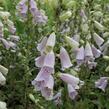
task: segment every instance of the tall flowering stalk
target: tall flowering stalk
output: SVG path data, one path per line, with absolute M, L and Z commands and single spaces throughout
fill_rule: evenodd
M 11 16 L 9 12 L 1 10 L 0 11 L 0 41 L 7 50 L 11 48 L 14 49 L 16 49 L 17 45 L 16 45 L 20 38 L 18 38 L 20 37 L 16 35 L 16 29 L 13 22 L 12 21 L 11 19 L 10 21 L 10 16 Z M 8 33 L 7 35 L 6 33 L 7 31 Z M 7 36 L 8 35 L 8 38 Z
M 32 21 L 33 19 L 33 24 L 46 24 L 47 20 L 47 15 L 46 17 L 43 11 L 38 9 L 37 5 L 35 0 L 21 0 L 16 7 L 18 12 L 17 15 L 18 13 L 18 17 L 19 16 L 24 20 L 28 19 L 27 18 L 27 16 L 28 8 L 33 18 Z

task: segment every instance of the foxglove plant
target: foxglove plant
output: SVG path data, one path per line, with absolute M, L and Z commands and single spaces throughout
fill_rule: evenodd
M 36 0 L 28 0 L 30 1 L 26 0 L 22 0 L 17 4 L 16 8 L 18 12 L 18 14 L 17 12 L 18 16 L 20 16 L 24 21 L 27 20 L 27 15 L 29 10 L 33 18 L 32 21 L 33 19 L 33 24 L 46 24 L 47 20 L 47 16 L 45 16 L 44 12 L 41 10 L 39 10 L 35 1 Z
M 8 18 L 11 16 L 10 13 L 2 10 L 0 10 L 0 42 L 2 42 L 2 43 L 7 50 L 11 48 L 14 49 L 16 49 L 17 45 L 16 45 L 20 38 L 18 38 L 20 37 L 16 35 L 16 29 L 13 22 Z M 9 36 L 7 39 L 7 34 Z M 5 33 L 8 32 L 8 34 Z

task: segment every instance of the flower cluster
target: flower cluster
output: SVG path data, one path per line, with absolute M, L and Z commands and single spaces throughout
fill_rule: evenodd
M 43 38 L 41 43 L 37 45 L 39 46 L 36 48 L 40 51 L 41 55 L 40 57 L 39 55 L 39 57 L 35 59 L 35 64 L 36 66 L 41 68 L 41 69 L 37 76 L 32 82 L 33 85 L 35 86 L 36 90 L 41 91 L 42 95 L 43 96 L 48 100 L 52 98 L 53 97 L 53 93 L 54 81 L 53 76 L 52 76 L 54 72 L 55 56 L 53 50 L 53 48 L 55 44 L 55 33 L 53 33 L 48 37 L 50 38 L 45 37 Z
M 55 59 L 55 55 L 53 51 L 53 48 L 55 44 L 55 37 L 56 37 L 54 33 L 52 33 L 48 38 L 46 37 L 43 38 L 41 42 L 42 43 L 39 43 L 37 48 L 38 50 L 39 52 L 40 50 L 41 56 L 37 57 L 35 60 L 35 64 L 36 66 L 41 68 L 41 69 L 37 76 L 32 82 L 32 83 L 35 87 L 36 90 L 41 91 L 42 95 L 43 96 L 48 100 L 54 99 L 53 94 L 54 79 L 53 79 L 52 75 L 54 74 L 55 70 L 54 71 Z M 68 84 L 68 90 L 70 98 L 73 99 L 76 97 L 77 93 L 76 89 L 79 89 L 79 86 L 84 84 L 83 81 L 80 81 L 79 78 L 73 76 L 69 74 L 60 73 L 59 76 L 60 78 Z M 59 58 L 61 62 L 61 69 L 62 71 L 71 67 L 72 65 L 70 58 L 68 54 L 68 53 L 64 47 L 61 47 L 60 51 Z
M 10 15 L 10 13 L 2 10 L 0 10 L 0 42 L 2 42 L 2 43 L 7 50 L 10 48 L 15 49 L 16 49 L 17 45 L 16 45 L 19 40 L 19 36 L 16 35 L 16 29 L 13 22 L 9 19 Z M 7 36 L 7 35 L 9 35 L 8 39 Z
M 25 20 L 27 19 L 27 13 L 29 9 L 31 14 L 32 14 L 33 20 L 33 24 L 46 24 L 47 20 L 47 16 L 45 16 L 44 12 L 41 10 L 39 10 L 35 1 L 36 0 L 28 0 L 30 1 L 26 0 L 22 0 L 18 3 L 17 7 L 16 7 L 18 11 L 18 15 L 21 16 L 22 19 Z

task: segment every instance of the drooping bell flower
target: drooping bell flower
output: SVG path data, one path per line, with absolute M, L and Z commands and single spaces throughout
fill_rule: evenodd
M 9 42 L 9 46 L 14 49 L 16 49 L 17 46 L 16 43 L 15 43 L 11 41 L 7 41 Z
M 45 85 L 49 78 L 50 74 L 50 72 L 48 72 L 48 69 L 44 69 L 43 66 L 40 71 L 36 77 L 32 82 L 32 84 L 38 92 L 39 91 L 45 86 Z
M 34 0 L 30 0 L 30 10 L 33 11 L 37 10 L 37 6 L 35 1 Z
M 78 94 L 78 92 L 71 86 L 73 85 L 68 84 L 68 92 L 69 96 L 73 101 Z
M 13 22 L 9 19 L 6 21 L 7 27 L 8 25 L 8 30 L 11 34 L 15 34 L 16 30 L 16 29 Z
M 66 51 L 64 47 L 61 47 L 60 52 L 60 57 L 62 69 L 63 70 L 72 66 L 72 64 L 69 56 L 67 51 Z
M 6 49 L 8 50 L 10 47 L 10 45 L 8 41 L 3 38 L 0 38 L 0 40 L 3 44 Z
M 108 83 L 108 81 L 109 77 L 100 77 L 100 79 L 98 79 L 95 83 L 95 87 L 100 89 L 105 92 L 105 89 Z
M 93 36 L 94 40 L 98 46 L 99 47 L 103 44 L 104 40 L 104 39 L 100 37 L 97 33 L 93 33 L 95 34 Z
M 8 73 L 8 69 L 1 65 L 0 66 L 0 72 L 4 75 L 6 76 Z
M 32 11 L 31 9 L 31 13 L 33 17 L 33 23 L 36 24 L 46 24 L 48 18 L 47 17 L 46 15 L 45 17 L 44 11 L 38 10 L 39 9 Z
M 79 78 L 69 74 L 64 74 L 62 73 L 59 75 L 62 80 L 68 84 L 73 85 L 71 86 L 75 89 L 79 89 L 79 86 L 81 86 L 85 83 L 79 79 Z
M 44 37 L 40 43 L 39 43 L 37 47 L 38 51 L 40 51 L 42 54 L 44 52 L 47 41 L 47 37 Z
M 71 46 L 73 50 L 75 50 L 79 47 L 79 43 L 75 40 L 67 36 L 66 35 L 65 39 L 69 46 L 70 45 Z
M 93 59 L 93 55 L 91 47 L 89 43 L 90 42 L 87 42 L 85 48 L 85 60 L 86 62 Z
M 62 91 L 59 92 L 55 95 L 54 95 L 52 99 L 55 105 L 62 105 L 61 92 Z
M 44 86 L 48 80 L 49 76 L 53 73 L 54 73 L 54 68 L 55 60 L 55 56 L 53 52 L 50 53 L 45 56 L 43 63 L 42 61 L 41 64 L 37 62 L 37 66 L 38 66 L 42 67 L 40 71 L 37 76 L 33 81 L 32 83 L 35 87 L 37 90 L 41 90 Z M 42 63 L 42 66 L 41 65 Z
M 5 102 L 0 101 L 0 109 L 7 109 L 6 104 Z
M 6 81 L 6 79 L 2 73 L 0 71 L 0 83 L 1 85 L 5 85 Z
M 26 4 L 27 0 L 21 0 L 16 7 L 17 11 L 18 9 L 18 14 L 20 15 L 23 20 L 25 20 L 27 16 L 28 6 Z
M 13 41 L 14 42 L 18 42 L 20 40 L 19 36 L 13 35 L 9 35 L 9 40 Z
M 99 58 L 101 55 L 102 54 L 100 50 L 98 49 L 93 45 L 92 44 L 92 49 L 93 55 L 95 58 Z
M 35 61 L 35 66 L 38 67 L 43 67 L 45 56 L 43 53 L 42 55 L 36 58 Z
M 46 68 L 49 69 L 51 70 L 49 71 L 53 71 L 50 73 L 53 73 L 54 69 L 55 61 L 55 56 L 53 51 L 49 53 L 45 56 L 43 67 L 46 69 Z
M 56 40 L 56 36 L 55 33 L 54 33 L 50 34 L 50 36 L 48 38 L 46 45 L 45 52 L 49 52 L 52 51 L 55 45 Z
M 27 15 L 28 7 L 25 3 L 21 8 L 22 8 L 20 12 L 21 17 L 24 19 L 26 19 Z
M 53 93 L 54 81 L 53 77 L 50 75 L 48 80 L 45 85 L 41 90 L 42 96 L 45 97 L 46 100 L 51 100 L 53 97 Z
M 84 47 L 82 46 L 78 49 L 76 57 L 77 63 L 79 65 L 81 65 L 84 61 L 84 54 L 85 56 L 84 51 Z

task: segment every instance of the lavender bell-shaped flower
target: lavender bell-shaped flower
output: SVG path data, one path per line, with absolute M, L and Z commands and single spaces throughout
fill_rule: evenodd
M 56 36 L 55 33 L 51 33 L 49 37 L 48 38 L 46 45 L 45 52 L 49 52 L 52 51 L 55 45 L 56 40 Z
M 72 66 L 72 64 L 69 56 L 67 52 L 64 47 L 61 47 L 60 52 L 60 57 L 62 69 L 63 70 Z
M 54 52 L 51 52 L 47 54 L 44 60 L 43 69 L 47 70 L 49 73 L 54 73 L 54 69 L 55 61 L 55 57 Z
M 47 37 L 44 37 L 40 43 L 39 43 L 37 47 L 38 51 L 40 51 L 42 54 L 44 52 L 47 41 Z
M 68 84 L 72 85 L 75 89 L 78 85 L 80 81 L 79 78 L 76 77 L 69 74 L 64 74 L 62 73 L 59 75 L 62 80 Z
M 30 11 L 31 11 L 35 12 L 33 11 L 38 10 L 37 7 L 37 5 L 35 1 L 34 0 L 30 0 Z
M 100 79 L 98 79 L 95 83 L 95 87 L 100 89 L 105 92 L 105 89 L 107 85 L 109 77 L 100 77 Z
M 95 34 L 93 36 L 94 40 L 98 46 L 99 47 L 103 44 L 104 40 L 104 39 L 100 37 L 97 33 L 93 33 Z
M 41 89 L 42 96 L 45 97 L 46 100 L 51 100 L 53 97 L 53 93 L 54 81 L 53 77 L 50 75 L 48 80 L 45 85 L 44 88 Z
M 45 56 L 43 53 L 42 55 L 36 58 L 35 61 L 35 66 L 38 67 L 43 67 Z
M 18 3 L 17 7 L 16 7 L 19 12 L 20 16 L 24 19 L 22 20 L 25 20 L 27 15 L 28 7 L 26 4 L 26 2 L 29 0 L 22 0 Z
M 68 92 L 69 96 L 73 101 L 78 94 L 78 92 L 71 86 L 73 85 L 68 84 Z
M 55 56 L 53 52 L 50 53 L 46 55 L 43 63 L 41 64 L 43 64 L 41 69 L 36 78 L 32 81 L 32 85 L 34 85 L 36 89 L 37 90 L 41 90 L 44 86 L 48 80 L 49 76 L 53 73 L 54 73 L 54 68 L 55 60 Z
M 92 49 L 93 55 L 95 58 L 99 58 L 101 55 L 102 54 L 100 50 L 98 49 L 93 45 L 92 44 Z
M 6 49 L 8 50 L 10 47 L 10 45 L 8 41 L 3 38 L 0 38 L 0 40 L 3 44 Z
M 85 60 L 86 62 L 93 59 L 93 55 L 91 47 L 89 43 L 90 42 L 87 42 L 85 48 Z
M 79 65 L 81 65 L 84 61 L 84 47 L 82 46 L 78 49 L 76 57 L 77 63 Z
M 48 79 L 50 75 L 47 71 L 42 68 L 36 77 L 32 82 L 32 84 L 38 92 L 39 91 L 45 86 L 45 85 L 48 80 Z
M 52 99 L 56 106 L 57 105 L 62 105 L 61 92 L 62 91 L 59 92 L 55 95 L 54 95 Z

